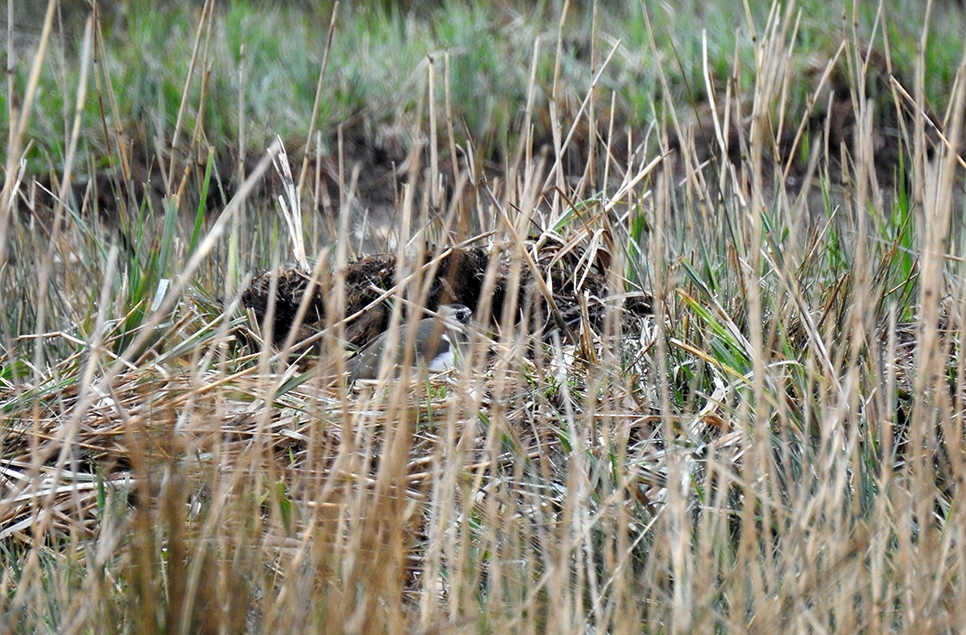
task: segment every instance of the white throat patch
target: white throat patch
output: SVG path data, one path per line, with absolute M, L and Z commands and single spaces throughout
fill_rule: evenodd
M 434 372 L 438 372 L 446 370 L 455 366 L 456 358 L 454 351 L 454 346 L 449 336 L 445 332 L 439 337 L 447 343 L 446 351 L 438 355 L 429 361 L 426 368 L 430 371 Z

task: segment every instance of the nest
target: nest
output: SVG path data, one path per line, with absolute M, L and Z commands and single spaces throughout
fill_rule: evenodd
M 547 316 L 572 337 L 584 316 L 597 331 L 603 330 L 606 312 L 615 308 L 607 303 L 610 258 L 600 250 L 589 260 L 590 254 L 568 247 L 562 243 L 542 247 L 535 262 L 538 273 L 552 291 L 553 306 L 538 292 L 533 270 L 523 267 L 516 306 L 521 307 L 516 319 L 521 319 L 525 307 L 533 314 Z M 242 296 L 244 306 L 251 309 L 259 324 L 264 324 L 272 306 L 272 340 L 280 347 L 293 329 L 297 329 L 295 350 L 299 350 L 299 343 L 330 324 L 326 299 L 329 285 L 325 283 L 314 285 L 302 323 L 294 324 L 299 308 L 310 285 L 310 275 L 297 269 L 287 269 L 279 272 L 267 272 L 253 280 Z M 346 266 L 338 275 L 344 278 L 346 316 L 354 316 L 347 325 L 347 341 L 355 347 L 362 347 L 389 327 L 390 311 L 383 301 L 398 281 L 397 258 L 393 253 L 367 256 Z M 468 306 L 476 312 L 492 257 L 486 248 L 449 249 L 442 257 L 433 258 L 434 249 L 425 248 L 422 259 L 410 266 L 424 271 L 435 267 L 425 304 L 432 311 L 440 304 L 454 302 Z M 494 326 L 501 330 L 509 326 L 499 324 L 510 287 L 511 259 L 505 253 L 494 263 L 497 273 L 491 296 L 491 312 Z M 650 295 L 638 294 L 623 298 L 623 313 L 629 324 L 638 318 L 652 313 Z

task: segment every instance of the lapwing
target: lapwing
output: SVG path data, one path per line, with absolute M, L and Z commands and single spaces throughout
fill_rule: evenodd
M 410 329 L 415 327 L 413 365 L 417 368 L 431 372 L 438 372 L 456 366 L 461 356 L 461 348 L 469 340 L 468 327 L 472 319 L 472 311 L 466 306 L 459 304 L 440 305 L 434 316 L 401 326 L 396 337 L 395 351 L 386 351 L 391 339 L 388 331 L 382 333 L 347 362 L 350 382 L 360 379 L 373 379 L 377 377 L 382 363 L 398 365 L 403 361 L 404 348 L 410 336 Z

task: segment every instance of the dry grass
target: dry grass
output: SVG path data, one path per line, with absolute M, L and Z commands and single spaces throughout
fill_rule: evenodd
M 17 167 L 26 128 L 12 124 L 0 220 L 0 289 L 18 308 L 5 307 L 0 347 L 0 608 L 0 629 L 12 632 L 266 633 L 289 632 L 546 633 L 780 632 L 953 633 L 966 629 L 963 517 L 963 305 L 966 301 L 959 154 L 966 77 L 960 65 L 940 141 L 923 116 L 921 82 L 878 103 L 865 95 L 864 46 L 846 40 L 856 125 L 850 143 L 828 148 L 829 126 L 814 128 L 782 98 L 796 74 L 795 13 L 776 11 L 757 38 L 755 84 L 732 86 L 716 108 L 709 160 L 675 112 L 636 148 L 607 126 L 609 97 L 596 84 L 566 123 L 552 107 L 553 149 L 541 155 L 521 124 L 521 145 L 499 177 L 476 165 L 442 100 L 428 98 L 405 124 L 429 145 L 413 144 L 395 207 L 395 285 L 380 291 L 392 302 L 391 327 L 427 301 L 435 271 L 417 266 L 450 244 L 478 238 L 491 252 L 475 308 L 478 328 L 462 368 L 431 378 L 382 378 L 348 387 L 337 375 L 345 360 L 345 267 L 351 250 L 348 212 L 321 228 L 299 207 L 313 194 L 287 192 L 287 234 L 271 204 L 251 198 L 282 147 L 274 145 L 215 220 L 182 208 L 173 196 L 199 166 L 169 144 L 165 217 L 150 216 L 128 252 L 114 243 L 111 228 L 58 203 L 46 234 L 37 223 Z M 246 251 L 263 249 L 279 264 L 290 259 L 324 292 L 327 319 L 310 354 L 295 360 L 299 329 L 277 350 L 271 316 L 260 322 L 241 309 Z M 890 190 L 878 182 L 873 114 L 893 107 L 906 172 Z M 792 184 L 779 153 L 780 127 L 792 128 L 806 167 Z M 352 167 L 340 166 L 340 202 L 347 211 L 361 195 Z M 582 175 L 565 171 L 568 152 L 587 159 Z M 423 94 L 443 89 L 430 63 Z M 652 315 L 627 310 L 646 295 Z M 310 244 L 332 238 L 315 263 Z M 727 158 L 731 138 L 741 143 L 737 163 Z M 290 183 L 314 179 L 306 162 Z M 29 117 L 32 86 L 21 101 Z M 443 170 L 455 170 L 447 190 Z

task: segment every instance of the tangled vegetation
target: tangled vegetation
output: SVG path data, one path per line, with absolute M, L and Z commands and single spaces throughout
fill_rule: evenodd
M 522 9 L 508 2 L 371 3 L 355 6 L 247 2 L 74 4 L 52 0 L 43 22 L 10 29 L 8 90 L 3 93 L 5 165 L 0 220 L 0 631 L 30 633 L 512 632 L 517 633 L 960 632 L 966 623 L 964 567 L 964 305 L 966 298 L 962 124 L 966 94 L 962 6 L 949 3 L 798 4 L 544 2 Z M 448 300 L 472 307 L 476 324 L 459 368 L 431 376 L 382 372 L 377 380 L 345 381 L 345 360 L 374 336 Z

